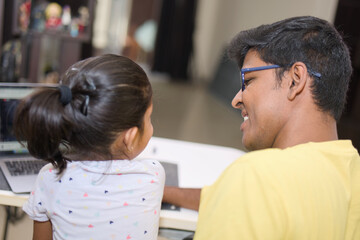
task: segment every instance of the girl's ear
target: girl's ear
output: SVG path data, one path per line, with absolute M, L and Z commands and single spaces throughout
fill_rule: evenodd
M 110 148 L 111 154 L 112 154 L 117 157 L 125 157 L 129 159 L 131 158 L 133 150 L 134 150 L 137 144 L 138 138 L 139 129 L 137 127 L 133 127 L 131 128 L 126 130 L 121 133 L 112 144 Z
M 293 64 L 294 65 L 290 68 L 289 73 L 290 77 L 288 87 L 289 85 L 288 98 L 290 100 L 294 100 L 297 95 L 301 93 L 304 89 L 308 78 L 307 68 L 305 64 L 301 62 L 297 62 Z
M 127 151 L 130 153 L 133 151 L 135 146 L 136 146 L 137 142 L 138 139 L 137 139 L 139 131 L 138 127 L 133 127 L 125 131 L 125 136 L 124 134 L 123 142 L 125 146 Z

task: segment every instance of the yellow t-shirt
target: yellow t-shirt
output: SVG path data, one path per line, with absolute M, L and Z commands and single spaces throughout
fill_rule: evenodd
M 275 240 L 285 239 L 294 240 L 360 240 L 360 156 L 349 140 L 341 140 L 328 142 L 303 144 L 282 150 L 278 149 L 271 149 L 256 151 L 245 155 L 229 166 L 212 186 L 204 187 L 202 191 L 197 229 L 194 240 L 244 239 Z

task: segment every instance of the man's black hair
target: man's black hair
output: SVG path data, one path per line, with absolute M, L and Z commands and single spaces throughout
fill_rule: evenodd
M 278 73 L 280 76 L 292 66 L 295 62 L 302 62 L 307 66 L 309 74 L 314 78 L 311 86 L 313 95 L 315 102 L 321 111 L 328 112 L 338 121 L 345 106 L 347 92 L 352 69 L 349 51 L 340 34 L 331 24 L 324 20 L 310 16 L 303 16 L 286 19 L 269 25 L 262 25 L 256 28 L 240 32 L 231 42 L 228 51 L 230 57 L 236 59 L 241 69 L 246 55 L 250 49 L 255 50 L 263 61 L 270 64 L 276 64 L 282 67 Z M 320 78 L 313 75 L 313 71 L 321 74 Z

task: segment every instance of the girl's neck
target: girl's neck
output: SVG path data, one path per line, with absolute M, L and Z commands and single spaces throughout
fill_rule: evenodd
M 112 160 L 114 159 L 110 154 L 107 156 L 102 155 L 90 152 L 91 153 L 73 153 L 68 155 L 69 158 L 74 161 L 101 161 Z

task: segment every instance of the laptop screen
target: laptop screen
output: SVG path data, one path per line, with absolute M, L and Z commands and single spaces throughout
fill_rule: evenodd
M 15 84 L 0 83 L 0 152 L 22 153 L 26 153 L 27 149 L 18 142 L 14 134 L 14 130 L 13 121 L 15 110 L 20 100 L 28 95 L 37 89 L 37 88 L 47 86 L 43 84 L 23 84 L 13 83 Z
M 13 153 L 22 152 L 26 152 L 26 148 L 19 143 L 14 135 L 14 130 L 13 121 L 14 113 L 20 99 L 26 96 L 32 92 L 35 88 L 21 87 L 4 87 L 0 86 L 0 151 L 5 152 L 15 152 Z

